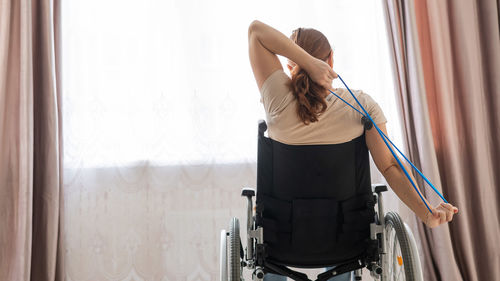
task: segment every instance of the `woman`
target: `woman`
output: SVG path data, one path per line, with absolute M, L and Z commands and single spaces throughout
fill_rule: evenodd
M 259 21 L 253 21 L 249 27 L 249 56 L 254 75 L 260 91 L 266 114 L 269 138 L 288 144 L 331 144 L 347 142 L 363 134 L 364 130 L 359 113 L 350 108 L 331 94 L 329 88 L 351 104 L 360 109 L 348 91 L 344 89 L 333 89 L 331 83 L 337 76 L 333 69 L 333 51 L 326 37 L 319 31 L 313 29 L 299 28 L 288 38 L 273 28 Z M 432 228 L 451 221 L 458 209 L 450 204 L 442 203 L 435 207 L 431 207 L 433 213 L 430 213 L 375 129 L 368 129 L 366 133 L 366 144 L 378 169 L 398 196 L 427 226 Z M 384 115 L 377 103 L 369 96 L 361 91 L 353 91 L 359 101 L 372 117 L 379 128 L 387 135 Z M 288 58 L 287 66 L 291 73 L 291 80 L 284 72 L 277 54 Z M 349 280 L 350 274 L 335 277 L 331 280 Z M 265 279 L 280 279 L 285 277 L 267 274 Z M 415 183 L 410 167 L 404 165 Z

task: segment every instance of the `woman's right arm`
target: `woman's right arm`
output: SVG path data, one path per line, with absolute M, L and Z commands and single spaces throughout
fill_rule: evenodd
M 435 227 L 441 224 L 451 221 L 453 217 L 458 211 L 456 207 L 450 204 L 442 203 L 433 208 L 426 200 L 432 211 L 432 215 L 419 196 L 387 147 L 375 128 L 366 131 L 366 141 L 368 148 L 377 167 L 398 197 L 429 227 Z M 388 135 L 385 124 L 376 124 L 384 134 Z M 416 186 L 418 187 L 411 171 L 408 166 L 403 164 Z
M 286 57 L 304 69 L 308 73 L 312 80 L 326 88 L 330 88 L 332 81 L 336 76 L 331 67 L 325 62 L 315 58 L 310 55 L 282 33 L 268 25 L 256 20 L 250 24 L 248 31 L 249 51 L 250 61 L 255 78 L 259 88 L 260 89 L 265 81 L 273 72 L 283 68 L 277 56 L 278 55 Z

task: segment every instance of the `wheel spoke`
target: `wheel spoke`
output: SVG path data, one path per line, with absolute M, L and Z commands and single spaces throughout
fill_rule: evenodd
M 398 252 L 397 254 L 398 246 L 398 240 L 396 236 L 394 237 L 393 254 L 393 263 L 395 276 L 397 273 L 399 268 L 399 264 L 397 260 L 397 258 Z M 396 276 L 394 279 L 395 280 L 397 280 Z
M 404 271 L 403 268 L 401 268 L 397 275 L 397 280 L 405 280 L 405 275 L 402 275 Z M 399 276 L 403 276 L 403 279 L 400 279 Z
M 393 261 L 394 261 L 394 244 L 393 242 L 396 238 L 396 234 L 395 229 L 391 226 L 393 225 L 387 225 L 386 230 L 387 239 L 386 242 L 388 249 L 386 249 L 387 257 L 386 255 L 387 263 L 388 267 L 389 265 L 388 274 L 389 280 L 394 280 L 394 273 L 396 269 L 396 267 Z
M 406 278 L 404 272 L 404 259 L 402 265 L 399 265 L 399 262 L 398 257 L 401 257 L 402 259 L 402 251 L 398 239 L 395 239 L 395 245 L 394 247 L 395 251 L 394 253 L 395 261 L 397 269 L 395 275 L 395 280 L 406 280 Z M 399 278 L 402 277 L 402 279 Z

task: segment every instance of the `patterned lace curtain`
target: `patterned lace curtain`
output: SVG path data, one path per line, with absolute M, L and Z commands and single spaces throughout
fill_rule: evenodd
M 244 221 L 246 203 L 238 193 L 243 186 L 255 187 L 257 120 L 265 117 L 248 59 L 247 27 L 255 18 L 267 23 L 288 35 L 297 27 L 313 27 L 326 34 L 334 48 L 335 70 L 342 75 L 351 87 L 364 90 L 378 102 L 387 116 L 389 132 L 395 143 L 401 144 L 399 123 L 394 94 L 383 14 L 378 1 L 291 1 L 276 3 L 268 1 L 231 1 L 101 0 L 62 1 L 62 61 L 64 154 L 65 248 L 68 280 L 216 280 L 218 276 L 218 245 L 220 229 L 226 228 L 230 217 L 237 216 Z M 381 181 L 380 176 L 372 169 L 374 181 Z M 399 203 L 393 199 L 389 204 L 396 209 Z

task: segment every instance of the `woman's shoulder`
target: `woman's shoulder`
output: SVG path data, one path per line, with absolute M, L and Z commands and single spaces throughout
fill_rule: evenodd
M 270 75 L 264 82 L 260 90 L 261 96 L 261 100 L 264 106 L 265 110 L 269 115 L 273 116 L 281 112 L 285 108 L 294 100 L 291 92 L 290 83 L 290 79 L 288 75 L 281 69 L 279 69 L 270 74 Z
M 365 92 L 361 90 L 351 90 L 354 95 L 359 102 L 363 107 L 372 117 L 377 124 L 383 123 L 387 122 L 386 118 L 381 108 L 378 104 L 370 95 Z M 342 89 L 342 94 L 345 96 L 340 96 L 343 98 L 353 106 L 357 109 L 362 112 L 362 111 L 359 105 L 347 89 Z
M 284 71 L 283 69 L 277 69 L 277 70 L 271 73 L 266 79 L 262 85 L 259 92 L 263 93 L 268 90 L 269 90 L 270 87 L 277 86 L 284 86 L 286 85 L 288 89 L 288 84 L 291 79 L 290 78 Z
M 362 90 L 358 89 L 351 89 L 351 91 L 359 102 L 364 106 L 368 106 L 373 104 L 374 103 L 375 103 L 374 99 L 368 94 Z M 357 105 L 356 101 L 348 90 L 344 88 L 338 88 L 337 90 L 336 88 L 336 93 L 341 97 L 347 101 L 352 105 Z

